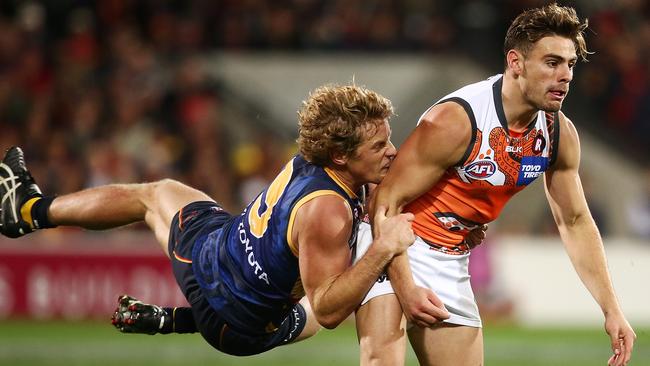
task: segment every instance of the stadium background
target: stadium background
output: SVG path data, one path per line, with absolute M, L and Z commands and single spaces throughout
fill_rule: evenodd
M 0 1 L 0 149 L 23 145 L 33 174 L 44 191 L 60 194 L 109 182 L 137 182 L 172 177 L 204 190 L 235 212 L 268 182 L 295 149 L 296 111 L 309 90 L 323 83 L 352 81 L 376 89 L 394 101 L 398 115 L 392 122 L 396 144 L 400 144 L 419 116 L 435 99 L 465 83 L 487 77 L 502 70 L 501 42 L 508 23 L 524 8 L 540 5 L 547 1 L 370 1 L 262 0 L 224 1 L 10 1 Z M 183 303 L 153 239 L 140 224 L 103 234 L 71 229 L 42 232 L 19 241 L 0 239 L 0 365 L 43 365 L 186 364 L 297 365 L 356 364 L 358 348 L 351 323 L 307 341 L 260 356 L 237 360 L 212 351 L 198 336 L 126 336 L 116 333 L 106 322 L 118 294 L 128 292 L 154 302 Z M 590 19 L 590 62 L 579 65 L 564 110 L 579 128 L 583 150 L 582 174 L 591 208 L 604 236 L 612 275 L 623 306 L 639 335 L 634 364 L 650 364 L 648 292 L 645 280 L 650 277 L 650 165 L 648 161 L 650 137 L 650 6 L 644 0 L 584 1 L 566 2 Z M 488 243 L 473 255 L 472 274 L 485 323 L 487 365 L 600 365 L 609 356 L 599 311 L 571 269 L 552 224 L 539 183 L 517 196 L 489 231 Z M 411 352 L 408 364 L 417 364 Z

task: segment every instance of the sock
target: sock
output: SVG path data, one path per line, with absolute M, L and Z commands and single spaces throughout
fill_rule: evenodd
M 55 197 L 35 197 L 26 202 L 21 209 L 21 213 L 23 217 L 30 225 L 34 229 L 53 228 L 57 226 L 51 223 L 48 218 L 47 212 Z M 28 211 L 30 213 L 26 216 L 24 211 Z
M 169 315 L 169 320 L 165 319 L 164 325 L 159 331 L 161 334 L 178 333 L 196 333 L 198 330 L 190 307 L 165 307 L 164 310 Z

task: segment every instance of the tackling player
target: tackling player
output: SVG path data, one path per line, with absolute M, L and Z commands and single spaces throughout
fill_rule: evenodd
M 320 326 L 333 329 L 353 312 L 388 262 L 414 242 L 410 213 L 387 218 L 380 209 L 376 216 L 377 234 L 372 247 L 354 266 L 350 266 L 351 249 L 355 242 L 366 184 L 380 182 L 397 152 L 390 140 L 391 132 L 388 121 L 394 112 L 390 101 L 373 91 L 354 86 L 324 86 L 312 92 L 299 113 L 299 154 L 289 161 L 271 184 L 240 214 L 230 215 L 204 193 L 172 180 L 141 184 L 119 184 L 97 187 L 57 197 L 44 197 L 26 167 L 22 151 L 16 147 L 9 149 L 0 165 L 0 233 L 10 237 L 18 237 L 40 229 L 61 225 L 97 229 L 106 229 L 141 221 L 145 221 L 171 260 L 174 275 L 191 308 L 174 309 L 148 305 L 126 296 L 120 298 L 114 324 L 123 331 L 145 333 L 200 332 L 210 345 L 228 354 L 251 355 L 316 334 Z

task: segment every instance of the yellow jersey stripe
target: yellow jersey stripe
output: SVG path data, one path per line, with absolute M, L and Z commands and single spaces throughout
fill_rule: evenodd
M 325 166 L 324 170 L 328 175 L 330 178 L 334 180 L 336 184 L 340 186 L 348 195 L 349 197 L 353 198 L 357 198 L 357 195 L 342 181 L 340 179 L 332 170 L 326 167 Z
M 296 243 L 293 242 L 292 237 L 292 232 L 296 214 L 299 208 L 307 202 L 311 200 L 316 197 L 327 195 L 335 195 L 341 197 L 349 208 L 349 205 L 346 199 L 339 193 L 335 191 L 331 190 L 319 190 L 311 193 L 305 196 L 298 201 L 293 207 L 289 218 L 287 232 L 287 241 L 290 249 L 295 256 L 298 257 L 299 251 Z

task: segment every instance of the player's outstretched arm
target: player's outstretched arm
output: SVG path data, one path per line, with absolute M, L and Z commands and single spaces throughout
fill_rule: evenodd
M 330 195 L 318 197 L 306 203 L 299 209 L 292 233 L 294 242 L 298 242 L 300 271 L 303 286 L 318 322 L 325 328 L 333 329 L 349 316 L 359 305 L 367 292 L 390 260 L 396 255 L 404 251 L 415 239 L 411 228 L 412 214 L 405 214 L 383 219 L 379 233 L 368 251 L 354 266 L 350 267 L 351 253 L 348 243 L 352 228 L 352 215 L 346 202 L 339 196 Z
M 387 175 L 377 188 L 371 210 L 371 215 L 374 207 L 383 206 L 388 208 L 388 216 L 400 213 L 404 206 L 433 187 L 449 167 L 458 163 L 463 157 L 471 139 L 471 124 L 465 110 L 458 103 L 448 102 L 433 107 L 425 114 L 417 127 L 402 145 Z M 388 273 L 392 284 L 407 319 L 421 326 L 432 325 L 449 316 L 442 303 L 431 290 L 416 286 L 413 280 L 406 253 L 396 257 L 388 267 Z
M 610 337 L 613 354 L 609 361 L 609 365 L 626 365 L 630 359 L 636 335 L 622 313 L 614 291 L 607 265 L 601 236 L 589 211 L 578 173 L 580 150 L 578 136 L 574 125 L 562 115 L 559 153 L 556 163 L 545 175 L 545 186 L 546 194 L 563 242 L 574 267 L 580 278 L 599 305 L 605 317 L 605 328 Z

